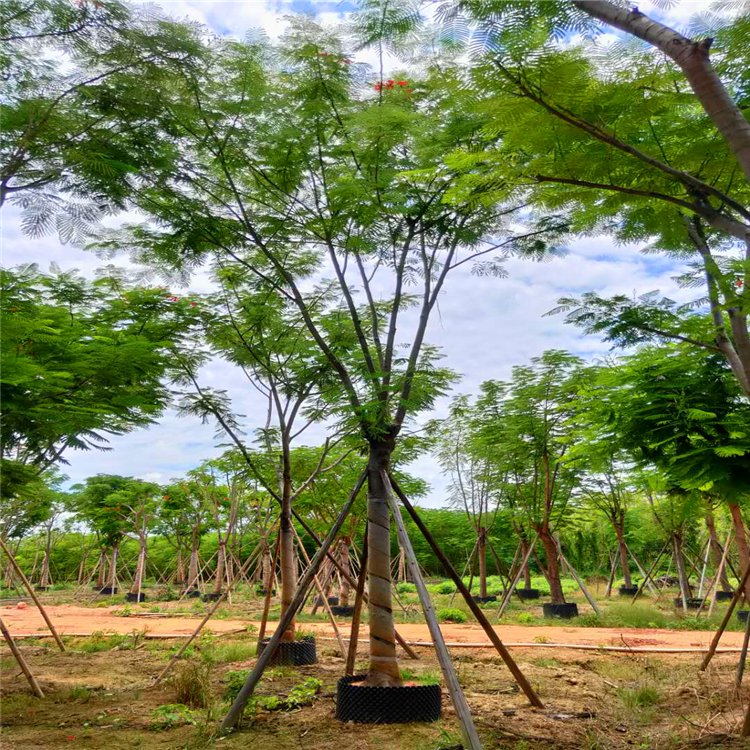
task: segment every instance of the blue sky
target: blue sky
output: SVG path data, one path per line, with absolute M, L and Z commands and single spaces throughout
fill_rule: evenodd
M 508 279 L 471 276 L 469 269 L 450 278 L 428 331 L 428 342 L 442 347 L 446 365 L 463 375 L 454 393 L 474 393 L 484 379 L 506 379 L 514 365 L 523 364 L 548 348 L 567 349 L 589 360 L 607 354 L 610 346 L 563 323 L 562 316 L 544 317 L 560 297 L 594 289 L 601 294 L 639 294 L 656 289 L 676 299 L 686 299 L 686 292 L 677 288 L 672 278 L 681 268 L 667 257 L 641 254 L 638 247 L 617 245 L 603 237 L 571 241 L 567 256 L 540 264 L 514 260 L 507 263 Z M 67 453 L 69 466 L 62 468 L 74 483 L 99 472 L 137 476 L 162 483 L 196 466 L 200 461 L 220 453 L 213 425 L 202 425 L 198 419 L 179 418 L 170 412 L 156 426 L 113 439 L 110 452 Z M 351 8 L 350 4 L 304 0 L 285 2 L 244 2 L 178 0 L 160 5 L 171 15 L 202 21 L 219 33 L 241 36 L 249 29 L 262 27 L 274 38 L 284 31 L 284 16 L 294 11 L 310 13 L 316 10 L 322 22 L 335 23 Z M 34 262 L 46 269 L 52 261 L 65 269 L 76 268 L 89 275 L 104 262 L 82 249 L 61 245 L 54 236 L 31 240 L 20 233 L 18 211 L 10 205 L 0 213 L 3 266 Z M 218 361 L 207 367 L 202 376 L 206 384 L 228 390 L 233 399 L 236 411 L 245 415 L 248 433 L 265 420 L 265 407 L 235 369 Z M 410 468 L 429 482 L 433 488 L 423 504 L 436 507 L 446 505 L 445 482 L 433 458 L 423 457 Z M 692 13 L 705 9 L 707 2 L 676 2 L 667 12 L 669 22 L 682 25 Z M 447 403 L 445 399 L 428 418 L 441 417 Z M 322 429 L 311 437 L 322 439 Z M 638 6 L 649 13 L 646 3 Z M 202 292 L 200 280 L 195 287 Z

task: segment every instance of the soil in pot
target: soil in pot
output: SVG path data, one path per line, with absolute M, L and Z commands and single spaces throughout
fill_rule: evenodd
M 353 606 L 344 606 L 338 605 L 331 607 L 331 611 L 334 616 L 348 617 L 352 617 L 354 613 L 355 607 Z
M 720 590 L 716 591 L 715 600 L 718 601 L 728 601 L 732 599 L 734 595 L 734 591 L 725 591 Z
M 578 616 L 578 608 L 576 603 L 565 603 L 559 604 L 545 603 L 543 606 L 543 614 L 545 618 L 556 618 L 569 619 Z
M 365 686 L 359 684 L 366 678 L 362 674 L 341 678 L 337 684 L 337 695 L 336 716 L 339 720 L 373 724 L 384 723 L 401 723 L 432 722 L 441 719 L 441 689 L 439 684 L 423 685 L 418 684 L 393 687 Z
M 619 587 L 618 591 L 620 596 L 624 596 L 631 597 L 636 595 L 639 590 L 639 586 L 623 586 L 625 585 Z
M 688 609 L 698 609 L 702 606 L 704 602 L 704 598 L 689 598 L 686 603 Z M 674 600 L 676 608 L 682 608 L 682 598 L 679 597 Z
M 491 595 L 493 596 L 488 596 L 484 597 L 476 595 L 478 596 L 472 596 L 473 600 L 478 603 L 484 604 L 497 601 L 497 596 Z
M 317 663 L 316 645 L 315 636 L 304 636 L 299 640 L 287 642 L 281 642 L 270 662 L 271 665 L 290 666 L 301 666 Z M 265 650 L 270 638 L 264 638 L 258 645 L 258 656 Z
M 126 595 L 126 602 L 142 602 L 146 600 L 146 594 L 142 592 L 140 594 L 132 592 L 128 592 Z
M 540 590 L 532 588 L 516 588 L 515 592 L 521 599 L 526 600 L 534 600 L 540 598 Z

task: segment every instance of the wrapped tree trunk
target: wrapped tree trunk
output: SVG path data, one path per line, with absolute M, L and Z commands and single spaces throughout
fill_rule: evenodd
M 532 588 L 530 569 L 529 570 L 528 560 L 530 556 L 529 551 L 529 543 L 525 532 L 522 528 L 514 527 L 519 538 L 521 547 L 519 560 L 519 564 L 522 568 L 522 573 L 524 581 L 524 588 L 528 589 Z
M 39 583 L 40 587 L 48 587 L 50 584 L 50 560 L 52 537 L 52 530 L 50 526 L 47 530 L 44 555 L 41 568 Z
M 186 590 L 197 587 L 199 572 L 199 558 L 200 536 L 198 527 L 197 526 L 192 529 L 191 536 L 191 551 L 189 560 Z
M 139 545 L 139 550 L 135 573 L 131 586 L 130 593 L 140 595 L 142 588 L 143 581 L 146 562 L 147 548 L 147 537 L 144 529 L 140 529 L 138 537 Z
M 281 486 L 282 494 L 280 525 L 280 540 L 279 555 L 281 574 L 281 616 L 282 618 L 290 607 L 297 589 L 297 563 L 294 545 L 294 535 L 292 525 L 291 500 L 292 494 L 290 460 L 288 448 L 285 444 L 282 466 Z M 282 636 L 282 641 L 287 642 L 295 640 L 296 620 L 292 618 L 289 622 Z
M 182 588 L 185 583 L 185 570 L 183 552 L 182 546 L 180 545 L 177 550 L 177 554 L 175 570 L 174 583 L 177 587 Z
M 393 436 L 379 441 L 371 440 L 369 450 L 367 507 L 368 527 L 368 553 L 367 568 L 369 591 L 368 609 L 369 613 L 369 666 L 365 684 L 373 686 L 396 686 L 402 684 L 396 653 L 395 631 L 392 610 L 390 555 L 390 517 L 386 487 L 383 479 L 390 469 L 390 459 L 394 446 Z
M 267 537 L 264 542 L 262 564 L 262 583 L 264 592 L 268 592 L 272 590 L 273 584 L 273 571 L 270 550 Z
M 119 543 L 115 543 L 111 549 L 111 559 L 109 573 L 109 585 L 111 588 L 112 593 L 114 593 L 117 585 L 117 562 L 119 550 Z
M 550 588 L 551 604 L 564 604 L 565 600 L 561 584 L 558 560 L 557 555 L 557 547 L 548 525 L 545 521 L 538 529 L 540 540 L 544 548 L 546 560 L 546 577 Z
M 750 553 L 741 511 L 740 507 L 735 503 L 728 503 L 735 530 L 735 535 L 742 571 L 747 570 L 750 565 Z M 745 598 L 750 601 L 750 579 L 745 585 Z
M 398 574 L 398 581 L 399 583 L 407 581 L 407 572 L 406 563 L 405 552 L 403 548 L 399 547 Z
M 675 532 L 673 535 L 673 544 L 675 556 L 675 563 L 679 582 L 684 611 L 687 609 L 687 601 L 691 596 L 690 586 L 684 560 L 683 542 L 681 534 Z
M 728 592 L 732 591 L 726 571 L 726 566 L 722 566 L 723 551 L 717 535 L 713 510 L 709 507 L 706 512 L 705 521 L 709 536 L 709 545 L 714 567 L 719 574 L 719 585 L 722 591 Z
M 217 565 L 215 575 L 214 591 L 216 594 L 220 594 L 223 588 L 226 556 L 226 540 L 221 536 L 221 532 L 217 531 L 219 540 L 217 554 Z

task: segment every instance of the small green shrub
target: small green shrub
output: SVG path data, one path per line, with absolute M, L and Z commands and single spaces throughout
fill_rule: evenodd
M 443 581 L 435 587 L 436 592 L 439 594 L 445 595 L 454 593 L 456 591 L 456 587 L 454 583 L 450 581 Z
M 204 708 L 210 706 L 210 684 L 209 665 L 204 662 L 191 661 L 185 663 L 177 670 L 172 678 L 172 683 L 178 703 L 197 708 Z
M 535 622 L 535 617 L 532 613 L 526 612 L 522 612 L 517 615 L 516 619 L 519 624 L 529 624 Z
M 195 724 L 196 720 L 193 713 L 189 707 L 183 704 L 178 703 L 174 704 L 166 704 L 158 707 L 152 711 L 150 727 L 153 729 L 162 730 L 170 729 L 175 727 Z
M 463 623 L 467 621 L 467 617 L 466 613 L 459 609 L 451 608 L 444 608 L 437 611 L 439 622 Z
M 397 592 L 401 594 L 406 593 L 416 593 L 417 589 L 415 584 L 408 582 L 402 582 L 397 584 L 396 588 Z
M 226 673 L 223 680 L 227 683 L 223 693 L 223 698 L 228 701 L 232 702 L 234 701 L 248 676 L 250 670 L 234 670 Z
M 86 686 L 76 685 L 71 688 L 69 692 L 69 698 L 72 700 L 88 701 L 93 695 L 92 691 L 85 687 Z
M 618 690 L 618 694 L 624 705 L 631 710 L 637 710 L 649 708 L 658 704 L 661 697 L 658 691 L 655 687 L 647 685 L 643 685 L 633 688 L 622 688 Z

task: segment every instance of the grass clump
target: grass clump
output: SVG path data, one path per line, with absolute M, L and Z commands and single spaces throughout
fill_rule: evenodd
M 417 673 L 407 668 L 401 670 L 401 677 L 404 682 L 415 682 L 421 685 L 436 685 L 440 683 L 440 677 L 436 672 L 428 671 Z
M 207 708 L 211 703 L 209 664 L 193 661 L 184 663 L 171 679 L 175 692 L 177 703 L 196 708 Z
M 652 708 L 660 702 L 661 697 L 659 692 L 655 687 L 648 685 L 643 685 L 631 688 L 619 688 L 618 695 L 626 708 L 635 711 Z
M 453 608 L 444 608 L 437 611 L 439 622 L 464 623 L 467 621 L 467 616 L 465 612 L 459 609 Z
M 417 590 L 415 584 L 408 582 L 402 582 L 397 584 L 396 588 L 397 592 L 401 594 L 406 593 L 415 593 Z
M 249 660 L 255 656 L 256 648 L 256 644 L 244 641 L 237 641 L 228 643 L 214 644 L 204 651 L 204 656 L 207 660 L 217 664 L 230 663 Z

